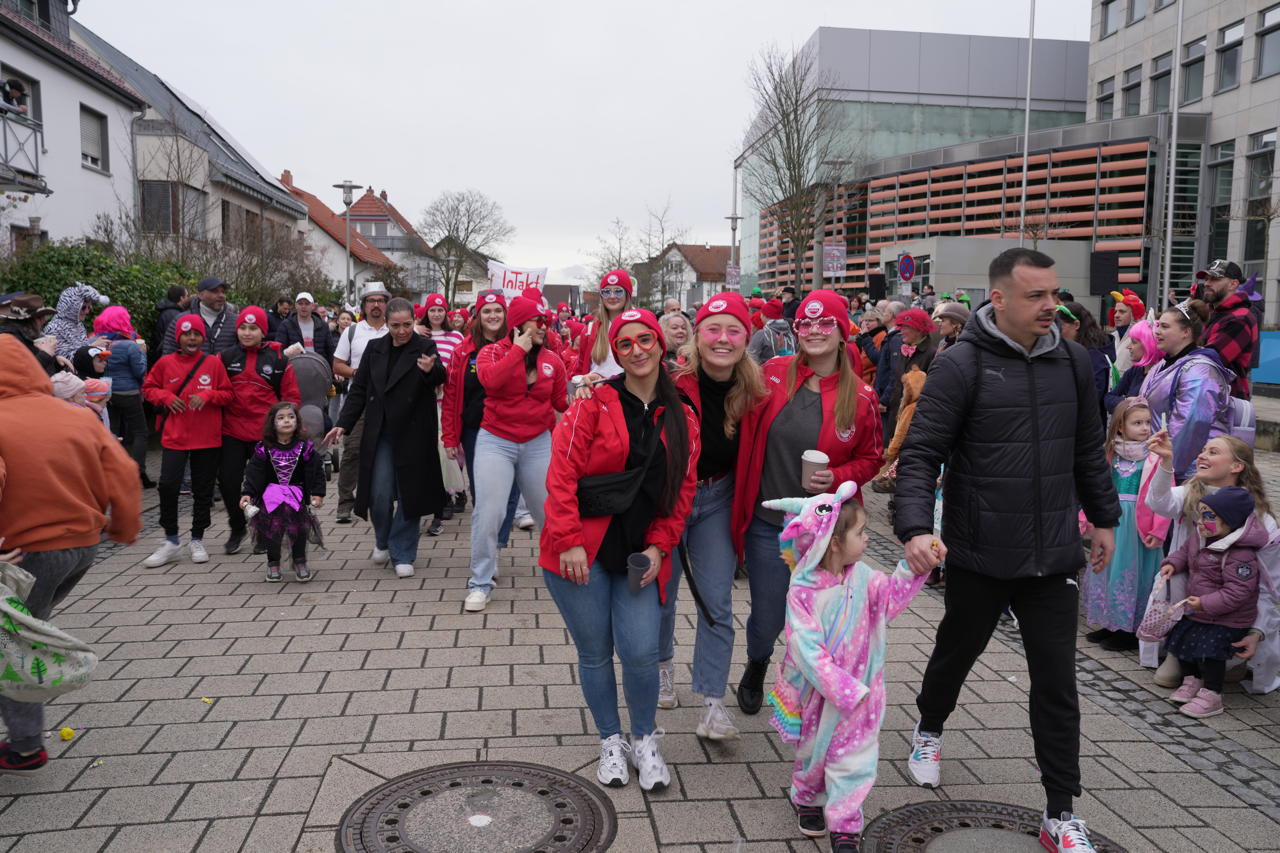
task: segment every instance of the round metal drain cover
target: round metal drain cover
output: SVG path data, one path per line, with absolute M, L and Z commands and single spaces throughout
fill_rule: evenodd
M 571 851 L 604 851 L 611 845 L 617 830 L 616 813 L 609 799 L 582 778 L 544 766 L 518 762 L 464 762 L 436 766 L 398 777 L 366 793 L 348 808 L 339 826 L 336 841 L 339 853 L 507 853 L 514 850 L 530 853 L 567 853 Z
M 863 850 L 867 853 L 985 853 L 992 850 L 1007 853 L 1043 851 L 1039 840 L 1042 813 L 1021 807 L 982 801 L 939 801 L 911 805 L 881 814 L 867 825 L 863 833 Z M 1091 830 L 1090 837 L 1098 853 L 1125 853 L 1125 849 Z

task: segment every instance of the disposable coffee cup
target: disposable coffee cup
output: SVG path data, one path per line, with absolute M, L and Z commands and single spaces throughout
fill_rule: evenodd
M 649 571 L 651 564 L 648 556 L 643 553 L 633 553 L 628 556 L 627 564 L 628 572 L 628 582 L 631 593 L 636 594 L 640 593 L 643 576 Z
M 286 356 L 292 357 L 300 355 L 306 350 L 301 343 L 295 343 L 283 350 L 283 351 Z
M 801 475 L 802 487 L 808 490 L 811 477 L 815 472 L 828 469 L 830 462 L 829 456 L 823 452 L 815 449 L 805 450 L 802 456 L 802 464 Z

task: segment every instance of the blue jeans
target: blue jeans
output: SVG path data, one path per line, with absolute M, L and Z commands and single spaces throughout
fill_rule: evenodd
M 781 557 L 779 538 L 782 528 L 754 517 L 746 533 L 744 545 L 751 600 L 751 609 L 746 623 L 747 655 L 750 660 L 763 661 L 771 658 L 776 641 L 785 626 L 786 614 L 786 597 L 790 582 L 791 571 Z
M 480 429 L 464 428 L 461 432 L 460 440 L 463 448 L 468 475 L 471 485 L 471 494 L 473 509 L 476 502 L 475 475 L 475 460 L 476 440 Z M 513 482 L 507 508 L 507 512 L 498 532 L 498 548 L 506 548 L 509 543 L 509 537 L 520 496 L 519 483 Z
M 578 585 L 553 572 L 543 570 L 544 581 L 577 647 L 582 690 L 601 739 L 621 733 L 616 680 L 613 663 L 615 648 L 622 665 L 623 689 L 629 712 L 632 738 L 648 736 L 654 731 L 658 696 L 657 654 L 658 646 L 659 600 L 656 583 L 651 583 L 636 594 L 631 593 L 627 574 L 608 574 L 598 562 L 591 566 L 587 584 Z
M 48 620 L 54 607 L 62 601 L 92 566 L 98 545 L 24 553 L 21 566 L 36 579 L 24 603 L 36 618 Z M 21 702 L 0 696 L 0 716 L 7 730 L 7 741 L 12 749 L 21 753 L 29 753 L 39 749 L 43 743 L 43 702 Z
M 724 696 L 735 638 L 732 608 L 732 592 L 737 559 L 730 532 L 734 477 L 730 477 L 697 489 L 682 538 L 688 550 L 697 589 L 715 626 L 709 625 L 699 607 L 692 671 L 692 689 L 705 697 L 719 698 Z M 659 661 L 668 661 L 674 657 L 674 634 L 679 578 L 684 568 L 678 548 L 671 556 L 672 572 L 666 591 L 659 632 Z
M 390 551 L 391 563 L 396 564 L 413 564 L 416 560 L 420 531 L 420 516 L 406 518 L 399 497 L 394 452 L 389 438 L 381 438 L 376 448 L 369 504 L 369 513 L 375 535 L 376 548 Z
M 547 431 L 527 442 L 512 442 L 481 429 L 477 435 L 473 482 L 476 498 L 473 511 L 471 533 L 471 576 L 467 588 L 491 592 L 494 585 L 499 530 L 509 505 L 513 483 L 518 484 L 521 493 L 527 497 L 537 528 L 542 529 L 546 496 L 546 479 L 551 453 L 551 432 Z

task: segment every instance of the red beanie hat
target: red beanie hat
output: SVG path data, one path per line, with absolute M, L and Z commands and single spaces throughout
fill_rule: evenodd
M 898 314 L 895 318 L 895 324 L 899 327 L 913 328 L 925 334 L 930 334 L 937 328 L 929 313 L 919 308 L 912 308 Z
M 806 319 L 815 320 L 824 317 L 830 317 L 836 320 L 838 326 L 843 336 L 847 338 L 851 325 L 845 298 L 830 290 L 821 289 L 812 291 L 803 301 L 796 312 L 796 320 Z
M 195 331 L 200 333 L 202 337 L 207 336 L 206 326 L 203 320 L 198 313 L 189 313 L 178 317 L 175 321 L 174 325 L 175 333 L 175 338 L 179 337 L 184 333 L 190 331 Z
M 267 315 L 264 310 L 255 306 L 247 306 L 242 309 L 237 317 L 235 326 L 238 330 L 242 325 L 251 324 L 258 326 L 265 335 L 268 329 Z
M 424 305 L 424 310 L 434 307 L 438 307 L 448 309 L 448 304 L 444 296 L 439 293 L 432 293 L 427 295 Z
M 633 308 L 622 312 L 613 319 L 609 328 L 609 342 L 612 347 L 622 327 L 630 323 L 642 323 L 654 332 L 660 342 L 665 341 L 665 336 L 656 316 L 651 312 L 645 309 L 637 309 Z
M 728 315 L 740 322 L 745 329 L 750 329 L 750 318 L 746 303 L 743 297 L 738 292 L 725 292 L 714 296 L 705 302 L 696 314 L 695 326 L 701 324 L 707 317 L 724 314 Z
M 507 307 L 507 324 L 509 329 L 518 330 L 522 324 L 534 318 L 542 316 L 542 311 L 539 305 L 531 299 L 521 296 L 513 299 Z
M 480 294 L 476 302 L 477 310 L 487 305 L 496 304 L 501 305 L 505 310 L 507 306 L 506 300 L 504 294 L 498 291 L 489 291 Z
M 426 316 L 427 306 L 425 305 L 414 305 L 412 311 L 415 320 L 421 320 Z
M 783 306 L 780 299 L 775 298 L 767 301 L 762 310 L 765 317 L 769 319 L 781 319 L 783 316 Z
M 556 313 L 570 311 L 570 306 L 564 302 L 560 302 L 556 307 Z
M 762 309 L 766 304 L 764 299 L 760 297 L 752 297 L 749 304 L 752 310 L 755 311 Z
M 620 286 L 625 290 L 628 296 L 633 295 L 633 284 L 630 275 L 624 269 L 616 269 L 607 273 L 602 277 L 599 287 L 602 289 L 608 286 Z
M 451 319 L 460 315 L 464 322 L 468 321 L 470 316 L 466 308 L 460 307 L 448 312 L 447 316 Z

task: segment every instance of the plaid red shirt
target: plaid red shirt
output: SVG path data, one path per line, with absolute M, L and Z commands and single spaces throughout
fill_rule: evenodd
M 1218 352 L 1224 364 L 1236 374 L 1231 386 L 1233 396 L 1245 399 L 1250 397 L 1249 371 L 1253 354 L 1258 345 L 1259 331 L 1257 320 L 1250 309 L 1250 302 L 1247 297 L 1237 293 L 1233 293 L 1213 307 L 1213 313 L 1201 336 L 1200 346 L 1212 348 Z

